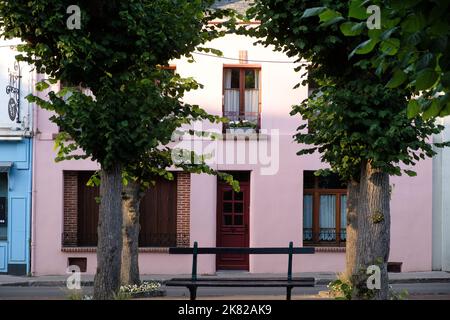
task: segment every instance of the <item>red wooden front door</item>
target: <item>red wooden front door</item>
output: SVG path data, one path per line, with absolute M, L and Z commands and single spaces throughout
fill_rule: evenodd
M 217 231 L 217 247 L 249 247 L 249 182 L 240 182 L 240 192 L 234 192 L 230 186 L 221 182 L 218 186 Z M 224 254 L 216 256 L 216 270 L 249 270 L 249 258 L 248 254 Z

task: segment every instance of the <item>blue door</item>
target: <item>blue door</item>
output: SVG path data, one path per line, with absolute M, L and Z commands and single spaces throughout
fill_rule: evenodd
M 7 226 L 7 218 L 8 214 L 7 205 L 7 195 L 8 185 L 7 174 L 4 172 L 0 172 L 0 273 L 6 273 L 8 264 L 8 254 L 7 231 L 8 233 Z
M 6 242 L 0 242 L 0 273 L 6 273 L 8 264 L 7 261 L 8 257 L 7 254 L 7 250 L 8 246 Z

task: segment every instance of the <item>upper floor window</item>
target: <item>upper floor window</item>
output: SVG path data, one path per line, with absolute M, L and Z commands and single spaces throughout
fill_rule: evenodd
M 346 236 L 346 210 L 347 192 L 346 185 L 342 183 L 337 175 L 331 175 L 324 177 L 318 177 L 314 175 L 314 171 L 304 171 L 303 217 L 303 240 L 305 246 L 311 245 L 328 246 L 345 246 Z
M 223 109 L 224 117 L 227 117 L 230 121 L 225 127 L 230 129 L 241 128 L 255 130 L 260 129 L 260 68 L 254 67 L 229 66 L 224 68 L 224 102 Z

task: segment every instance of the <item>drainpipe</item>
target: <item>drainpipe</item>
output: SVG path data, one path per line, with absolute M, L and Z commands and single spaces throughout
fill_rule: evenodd
M 31 188 L 30 192 L 31 200 L 31 238 L 30 253 L 31 275 L 34 276 L 36 271 L 36 265 L 35 261 L 36 253 L 36 214 L 36 166 L 36 142 L 38 129 L 37 127 L 38 121 L 38 117 L 37 106 L 33 102 L 32 107 L 32 111 L 33 117 L 32 121 L 33 125 L 32 132 L 32 171 L 30 184 Z M 32 88 L 31 92 L 35 93 L 34 92 L 36 78 L 39 76 L 35 73 L 31 82 L 32 84 Z

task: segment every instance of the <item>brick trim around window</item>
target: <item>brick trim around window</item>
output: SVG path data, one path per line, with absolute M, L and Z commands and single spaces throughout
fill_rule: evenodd
M 75 171 L 64 171 L 63 176 L 63 184 L 64 220 L 62 239 L 63 246 L 69 247 L 73 247 L 77 246 L 78 240 L 77 230 L 78 228 L 78 219 L 77 215 L 78 207 L 78 173 Z
M 63 199 L 64 205 L 63 214 L 62 251 L 71 250 L 67 248 L 78 248 L 78 188 L 78 171 L 63 171 Z M 177 186 L 177 238 L 176 245 L 179 247 L 190 247 L 190 201 L 191 179 L 190 173 L 180 172 L 176 172 Z M 142 248 L 141 252 L 153 252 L 152 248 Z M 162 248 L 155 248 L 160 253 Z M 83 250 L 88 248 L 79 248 Z
M 191 181 L 191 177 L 190 173 L 182 172 L 178 172 L 177 175 L 177 247 L 190 247 L 190 207 Z

